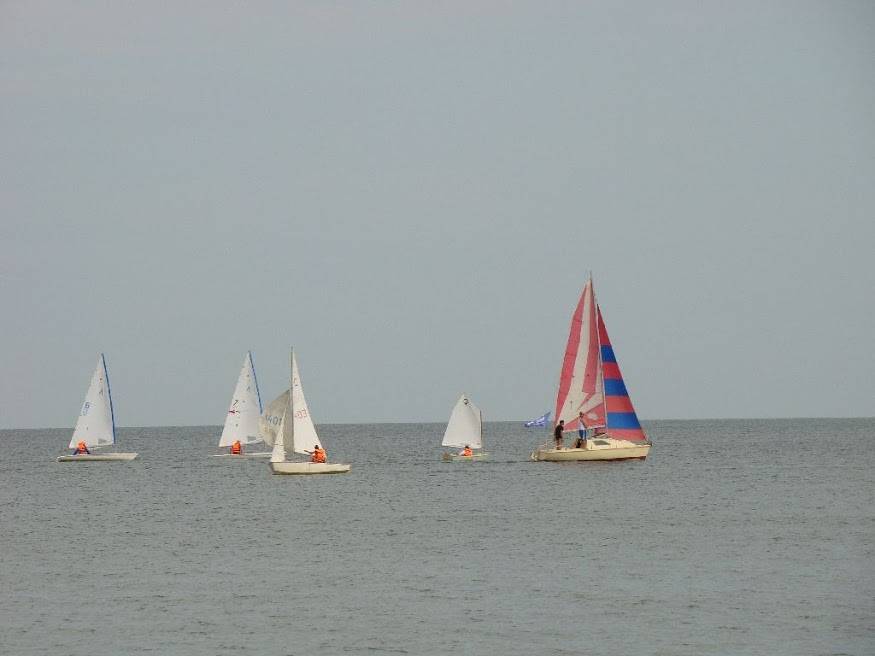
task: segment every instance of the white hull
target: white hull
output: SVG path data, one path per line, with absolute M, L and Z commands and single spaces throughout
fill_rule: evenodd
M 455 453 L 444 452 L 441 459 L 445 462 L 468 461 L 485 460 L 489 453 L 475 453 L 470 456 L 466 456 Z
M 103 454 L 89 454 L 67 455 L 59 456 L 57 459 L 58 462 L 110 462 L 131 461 L 137 457 L 138 453 L 107 453 Z
M 651 446 L 650 442 L 633 442 L 602 437 L 588 439 L 586 448 L 566 448 L 558 449 L 549 445 L 543 445 L 532 452 L 531 459 L 535 461 L 602 461 L 636 459 L 645 459 L 649 453 Z
M 233 454 L 228 453 L 218 454 L 212 454 L 212 457 L 219 457 L 235 459 L 245 459 L 268 458 L 271 456 L 272 452 L 251 452 L 253 453 Z
M 323 463 L 301 462 L 271 462 L 270 467 L 273 474 L 302 475 L 345 473 L 350 471 L 352 465 L 346 464 Z

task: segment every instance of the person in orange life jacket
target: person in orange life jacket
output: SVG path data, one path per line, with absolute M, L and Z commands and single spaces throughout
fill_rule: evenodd
M 469 445 L 465 445 L 464 450 L 460 451 L 458 455 L 469 457 L 473 455 L 473 452 Z
M 240 440 L 235 440 L 230 447 L 230 454 L 235 455 L 242 455 L 242 446 Z
M 73 455 L 86 454 L 90 454 L 90 451 L 88 450 L 86 442 L 84 440 L 80 440 L 77 445 L 74 451 L 73 450 Z
M 318 444 L 314 446 L 314 450 L 311 457 L 311 462 L 316 463 L 325 463 L 327 459 L 327 455 L 324 449 L 322 449 Z
M 564 420 L 560 420 L 554 429 L 554 438 L 556 445 L 556 449 L 563 449 L 563 440 Z

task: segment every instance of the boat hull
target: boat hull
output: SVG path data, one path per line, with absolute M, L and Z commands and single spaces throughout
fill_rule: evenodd
M 215 457 L 235 459 L 246 459 L 269 458 L 272 454 L 272 452 L 252 452 L 254 453 L 232 454 L 228 453 L 218 454 L 212 454 L 211 457 Z
M 273 474 L 292 475 L 308 475 L 325 474 L 346 473 L 350 471 L 352 465 L 346 464 L 324 463 L 298 462 L 271 462 L 270 467 Z
M 477 461 L 486 459 L 488 457 L 488 453 L 475 453 L 470 456 L 466 456 L 458 454 L 444 452 L 441 459 L 445 462 L 472 461 Z
M 137 457 L 138 453 L 107 453 L 103 454 L 87 454 L 67 455 L 59 456 L 57 459 L 58 462 L 120 462 L 131 461 Z
M 554 462 L 575 461 L 604 461 L 638 459 L 645 460 L 652 445 L 648 442 L 639 443 L 606 438 L 590 440 L 586 448 L 567 448 L 557 449 L 544 444 L 532 452 L 531 459 L 535 461 L 550 461 Z

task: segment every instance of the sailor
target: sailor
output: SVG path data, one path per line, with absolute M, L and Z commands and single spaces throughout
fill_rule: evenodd
M 556 445 L 556 449 L 559 450 L 563 448 L 563 440 L 564 420 L 560 420 L 554 429 L 554 438 Z
M 242 445 L 239 440 L 235 440 L 230 447 L 230 454 L 235 455 L 242 455 Z
M 460 453 L 458 455 L 462 456 L 469 457 L 473 455 L 473 452 L 469 445 L 466 444 L 463 450 L 459 452 Z
M 316 444 L 312 453 L 311 462 L 316 463 L 325 463 L 327 459 L 327 455 L 324 449 L 323 449 L 317 444 Z
M 84 440 L 80 440 L 77 445 L 74 451 L 73 450 L 73 455 L 90 454 L 90 451 L 88 450 L 86 442 Z
M 583 412 L 579 412 L 578 420 L 579 424 L 578 429 L 578 438 L 575 444 L 575 448 L 586 448 L 586 427 Z

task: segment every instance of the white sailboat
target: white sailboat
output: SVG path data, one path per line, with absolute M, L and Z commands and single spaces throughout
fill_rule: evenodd
M 101 352 L 68 448 L 75 449 L 82 441 L 90 451 L 115 444 L 115 432 L 114 415 L 108 373 L 104 356 Z M 137 453 L 103 452 L 105 453 L 86 453 L 58 456 L 57 462 L 130 461 L 137 457 Z
M 304 394 L 294 352 L 292 349 L 290 368 L 290 388 L 269 404 L 259 423 L 262 439 L 273 447 L 270 463 L 271 472 L 275 474 L 306 475 L 350 472 L 350 464 L 291 461 L 287 460 L 287 456 L 310 455 L 316 448 L 323 449 L 311 417 Z
M 473 452 L 469 455 L 465 455 L 461 452 L 456 453 L 444 452 L 442 457 L 443 461 L 470 461 L 484 459 L 488 454 L 483 451 L 482 418 L 482 413 L 468 398 L 465 394 L 462 394 L 454 407 L 442 441 L 442 447 L 461 448 L 469 447 Z
M 560 378 L 556 404 L 556 425 L 562 419 L 564 431 L 582 432 L 583 436 L 569 448 L 548 442 L 535 449 L 531 455 L 531 460 L 550 461 L 575 461 L 645 459 L 652 446 L 639 422 L 624 382 L 595 295 L 591 277 L 585 286 L 573 315 Z
M 227 449 L 237 440 L 243 446 L 257 443 L 262 441 L 259 431 L 259 420 L 262 410 L 260 395 L 251 352 L 247 352 L 245 359 L 236 384 L 218 446 Z M 233 454 L 229 452 L 214 455 L 214 457 L 247 458 L 266 458 L 271 456 L 271 451 L 249 452 L 244 451 L 239 454 Z

